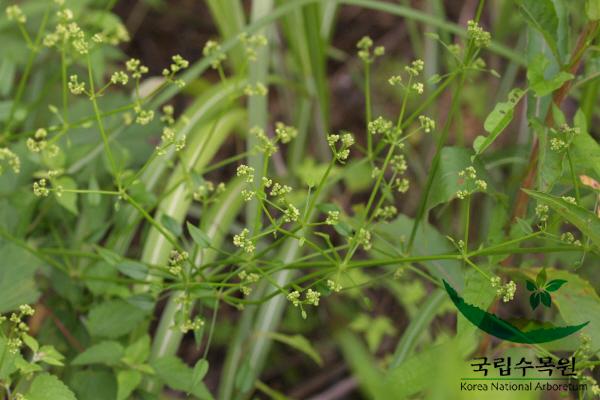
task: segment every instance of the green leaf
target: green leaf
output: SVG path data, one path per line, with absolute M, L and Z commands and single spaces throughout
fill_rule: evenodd
M 123 355 L 124 350 L 122 345 L 120 343 L 113 341 L 103 341 L 86 349 L 86 350 L 75 357 L 72 361 L 72 365 L 80 365 L 103 364 L 110 366 L 117 364 Z
M 160 219 L 162 224 L 168 230 L 175 236 L 177 237 L 181 236 L 182 232 L 182 230 L 181 226 L 178 221 L 174 218 L 166 214 L 163 214 Z
M 576 226 L 579 230 L 589 237 L 596 246 L 600 247 L 600 218 L 596 215 L 580 206 L 569 203 L 561 198 L 556 197 L 545 193 L 523 189 L 527 194 L 542 203 L 548 206 L 572 224 Z
M 196 387 L 201 383 L 209 369 L 209 363 L 206 359 L 202 358 L 203 359 L 198 360 L 195 365 L 192 372 L 192 387 Z
M 59 195 L 57 192 L 56 198 L 58 203 L 66 209 L 72 213 L 76 215 L 78 214 L 77 199 L 77 193 L 69 192 L 63 192 Z M 72 178 L 65 176 L 58 178 L 52 183 L 57 186 L 56 187 L 60 186 L 64 189 L 69 190 L 76 190 L 77 186 L 76 182 Z
M 115 400 L 117 393 L 117 381 L 112 371 L 106 369 L 102 369 L 91 367 L 84 369 L 78 369 L 69 377 L 68 381 L 69 385 L 75 393 L 78 400 Z
M 155 369 L 156 376 L 165 383 L 165 384 L 173 389 L 193 394 L 200 399 L 212 399 L 213 397 L 202 382 L 194 385 L 193 370 L 177 357 L 175 356 L 166 356 L 151 362 L 151 366 Z
M 560 64 L 560 56 L 558 50 L 558 35 L 559 21 L 556 8 L 552 0 L 519 0 L 518 3 L 523 14 L 528 23 L 541 34 L 557 60 L 558 64 Z
M 45 373 L 36 376 L 32 382 L 32 383 L 26 395 L 27 400 L 77 400 L 73 392 L 61 381 L 56 376 Z
M 561 87 L 565 82 L 575 78 L 572 74 L 562 71 L 560 71 L 552 77 L 546 77 L 545 72 L 550 62 L 543 54 L 539 54 L 529 63 L 527 73 L 527 78 L 531 89 L 535 92 L 538 97 L 542 97 L 552 93 L 554 91 Z
M 547 277 L 546 269 L 544 268 L 542 268 L 536 277 L 536 286 L 539 288 L 544 287 Z
M 494 109 L 487 117 L 484 123 L 484 128 L 489 134 L 487 137 L 481 136 L 476 137 L 473 143 L 473 147 L 475 151 L 476 155 L 483 153 L 497 138 L 504 129 L 509 125 L 513 118 L 514 113 L 514 109 L 526 92 L 518 88 L 514 88 L 508 95 L 508 100 L 505 102 L 501 102 L 497 103 Z
M 22 334 L 22 339 L 26 346 L 34 352 L 34 353 L 38 351 L 39 347 L 39 344 L 36 339 L 26 334 Z
M 123 274 L 131 278 L 138 280 L 143 280 L 147 278 L 148 272 L 148 268 L 146 265 L 136 261 L 130 260 L 125 260 L 117 263 L 117 269 Z
M 140 309 L 123 300 L 110 300 L 94 306 L 89 313 L 86 325 L 91 335 L 95 337 L 117 338 L 130 332 L 138 326 L 146 317 L 146 313 Z
M 590 136 L 587 125 L 585 114 L 579 109 L 576 113 L 574 119 L 574 125 L 580 129 L 580 133 L 574 136 L 570 149 L 571 154 L 574 164 L 578 170 L 590 175 L 595 175 L 597 180 L 600 180 L 600 145 L 594 138 Z
M 585 7 L 586 15 L 589 20 L 595 21 L 600 20 L 600 0 L 586 0 Z
M 526 281 L 526 286 L 527 290 L 532 291 L 538 290 L 536 285 L 533 281 L 529 280 Z
M 552 300 L 550 295 L 548 292 L 544 291 L 543 291 L 539 293 L 540 295 L 541 300 L 542 304 L 549 308 L 551 307 Z
M 96 251 L 104 261 L 113 266 L 115 266 L 122 261 L 122 257 L 118 254 L 113 251 L 99 246 L 95 246 Z
M 50 365 L 57 366 L 62 366 L 64 365 L 63 361 L 65 357 L 60 353 L 51 345 L 44 345 L 39 349 L 38 356 L 42 362 Z
M 138 339 L 133 343 L 127 347 L 124 352 L 124 357 L 127 361 L 135 364 L 139 364 L 144 362 L 147 360 L 150 353 L 150 349 L 151 341 L 150 336 L 146 334 Z
M 300 335 L 287 335 L 279 333 L 273 332 L 266 333 L 270 338 L 285 344 L 298 350 L 302 352 L 308 356 L 320 366 L 322 366 L 323 362 L 321 357 L 311 344 L 304 336 Z
M 142 378 L 142 374 L 140 372 L 133 370 L 125 370 L 117 372 L 117 400 L 125 400 L 131 398 L 130 396 L 132 393 L 138 386 L 141 382 Z
M 187 221 L 187 227 L 190 234 L 194 242 L 201 248 L 211 248 L 211 240 L 209 236 L 203 231 Z
M 474 166 L 477 172 L 478 178 L 490 182 L 484 165 L 477 159 L 472 160 L 473 153 L 470 149 L 459 147 L 444 147 L 441 152 L 440 164 L 433 180 L 429 197 L 427 203 L 427 210 L 428 210 L 440 204 L 448 202 L 456 198 L 457 191 L 464 188 L 462 183 L 463 179 L 458 176 L 459 172 L 472 165 Z
M 19 305 L 35 303 L 39 295 L 34 278 L 35 271 L 41 264 L 38 259 L 33 256 L 28 252 L 14 244 L 4 244 L 0 249 L 1 258 L 0 265 L 0 313 L 4 313 L 8 311 L 16 309 Z
M 548 282 L 549 283 L 545 286 L 545 290 L 548 292 L 552 292 L 556 291 L 566 283 L 567 283 L 567 281 L 563 279 L 555 279 Z

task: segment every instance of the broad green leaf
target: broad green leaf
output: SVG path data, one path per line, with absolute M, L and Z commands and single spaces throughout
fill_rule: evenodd
M 166 356 L 151 362 L 151 366 L 154 368 L 157 377 L 165 383 L 165 384 L 173 389 L 193 394 L 200 399 L 212 399 L 213 397 L 204 384 L 200 382 L 194 385 L 193 372 L 192 368 L 186 365 L 182 360 L 175 356 Z
M 548 206 L 560 215 L 566 220 L 577 227 L 583 233 L 590 238 L 593 243 L 600 248 L 600 219 L 597 215 L 578 205 L 572 204 L 560 198 L 545 193 L 523 189 L 529 196 Z
M 150 336 L 146 334 L 138 339 L 132 344 L 125 348 L 124 354 L 124 358 L 129 362 L 137 364 L 143 363 L 147 360 L 150 353 L 150 347 L 151 341 Z
M 35 303 L 39 295 L 35 282 L 34 277 L 35 272 L 40 263 L 35 257 L 28 252 L 14 244 L 5 244 L 0 246 L 0 253 L 2 256 L 0 262 L 0 313 L 4 313 L 11 310 L 16 309 L 19 305 Z
M 29 389 L 25 396 L 29 400 L 76 400 L 74 393 L 61 381 L 56 376 L 46 373 L 35 376 Z
M 560 64 L 560 57 L 558 49 L 558 38 L 559 20 L 555 6 L 552 0 L 518 0 L 518 4 L 525 18 L 529 24 L 541 34 L 554 55 L 558 63 Z
M 84 365 L 97 364 L 114 365 L 119 362 L 119 361 L 123 355 L 123 347 L 120 343 L 113 341 L 104 341 L 90 347 L 83 352 L 77 355 L 72 361 L 72 365 Z
M 58 203 L 66 209 L 72 213 L 76 215 L 78 214 L 77 197 L 77 193 L 69 192 L 62 192 L 61 194 L 57 193 L 55 197 L 56 197 Z M 58 178 L 52 183 L 57 187 L 61 187 L 66 190 L 77 190 L 77 185 L 74 179 L 66 176 L 62 177 Z
M 494 109 L 487 117 L 484 123 L 484 129 L 490 134 L 487 136 L 479 136 L 475 138 L 473 145 L 476 155 L 483 153 L 497 138 L 504 129 L 509 125 L 513 118 L 514 113 L 514 109 L 526 92 L 518 88 L 512 90 L 508 95 L 508 101 L 497 103 Z
M 129 399 L 132 393 L 138 386 L 141 382 L 142 378 L 142 374 L 140 372 L 133 370 L 122 370 L 117 373 L 117 400 L 125 400 Z
M 187 227 L 190 234 L 194 242 L 201 248 L 211 248 L 211 240 L 209 236 L 203 231 L 187 221 Z
M 585 114 L 579 109 L 574 116 L 574 125 L 580 129 L 580 132 L 573 139 L 570 150 L 573 162 L 578 170 L 591 175 L 595 174 L 596 179 L 600 181 L 600 144 L 593 138 L 589 135 Z
M 91 335 L 95 337 L 117 338 L 130 332 L 146 317 L 146 313 L 140 309 L 123 300 L 110 300 L 94 306 L 89 313 L 86 325 Z
M 298 334 L 294 335 L 287 335 L 279 333 L 273 332 L 266 333 L 270 338 L 285 344 L 298 350 L 302 352 L 308 356 L 320 366 L 324 364 L 320 355 L 307 339 L 303 336 Z
M 0 335 L 0 355 L 2 354 L 6 355 L 0 359 L 0 379 L 5 380 L 10 375 L 17 370 L 17 359 L 22 359 L 18 361 L 26 362 L 20 354 L 14 354 L 8 351 L 6 344 L 6 340 L 7 340 L 4 336 Z
M 472 165 L 476 169 L 478 178 L 490 182 L 483 164 L 478 159 L 471 160 L 473 153 L 470 149 L 459 147 L 444 147 L 441 152 L 440 164 L 433 180 L 430 194 L 427 203 L 428 210 L 440 204 L 448 202 L 455 198 L 458 190 L 464 189 L 463 179 L 458 176 L 459 172 Z
M 585 7 L 586 15 L 590 20 L 595 21 L 600 20 L 600 0 L 586 0 Z
M 547 68 L 551 62 L 542 54 L 538 54 L 528 66 L 527 77 L 530 88 L 535 92 L 538 97 L 542 97 L 552 93 L 559 88 L 566 82 L 574 78 L 573 75 L 564 71 L 560 71 L 555 75 L 547 78 L 546 73 Z
M 78 400 L 115 400 L 117 393 L 117 381 L 112 371 L 103 368 L 89 367 L 86 369 L 77 369 L 68 379 L 68 383 L 75 393 Z
M 526 286 L 527 290 L 532 291 L 538 290 L 536 285 L 533 281 L 529 280 L 526 280 Z
M 373 182 L 372 173 L 372 169 L 369 163 L 359 161 L 359 162 L 349 162 L 344 169 L 345 171 L 343 180 L 347 188 L 353 193 L 361 192 L 370 188 Z

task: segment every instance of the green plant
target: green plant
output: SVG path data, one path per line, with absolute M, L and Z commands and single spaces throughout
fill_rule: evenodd
M 440 0 L 427 11 L 378 0 L 339 0 L 253 1 L 248 14 L 239 0 L 205 1 L 222 38 L 205 41 L 199 61 L 173 55 L 167 66 L 155 72 L 140 59 L 127 57 L 118 45 L 130 39 L 111 1 L 30 0 L 8 5 L 0 29 L 8 56 L 0 62 L 0 253 L 5 264 L 0 272 L 0 312 L 7 315 L 0 326 L 0 383 L 6 399 L 83 399 L 174 398 L 168 388 L 195 398 L 244 399 L 258 392 L 270 398 L 286 398 L 287 385 L 303 385 L 302 373 L 335 360 L 337 348 L 365 398 L 438 397 L 465 374 L 468 358 L 507 351 L 559 361 L 566 353 L 581 358 L 573 378 L 589 386 L 572 395 L 589 399 L 599 391 L 594 375 L 600 343 L 600 302 L 594 270 L 600 249 L 599 188 L 600 150 L 591 127 L 596 116 L 598 4 L 588 0 L 584 11 L 562 1 L 519 0 L 520 15 L 511 13 L 512 2 L 478 3 L 465 27 L 450 21 Z M 350 5 L 408 20 L 415 59 L 399 57 L 368 36 L 360 37 L 350 53 L 335 49 L 333 39 L 337 13 Z M 548 344 L 528 339 L 515 348 L 495 341 L 451 306 L 468 303 L 476 318 L 505 322 L 492 314 L 498 306 L 515 313 L 524 288 L 531 290 L 530 308 L 545 305 L 521 332 L 545 331 L 551 326 L 584 328 L 582 336 Z M 328 72 L 329 59 L 344 59 L 365 96 L 359 124 L 333 129 L 335 110 Z M 283 345 L 306 356 L 288 372 Z M 403 308 L 403 317 L 374 306 L 383 297 Z M 428 385 L 433 370 L 446 377 L 438 388 Z M 483 17 L 488 14 L 498 18 L 488 33 Z M 522 40 L 516 49 L 502 44 L 515 35 Z M 273 380 L 265 372 L 273 362 L 279 370 Z M 484 98 L 491 87 L 499 87 L 497 99 Z M 569 96 L 577 107 L 562 107 Z M 518 133 L 520 146 L 510 145 Z

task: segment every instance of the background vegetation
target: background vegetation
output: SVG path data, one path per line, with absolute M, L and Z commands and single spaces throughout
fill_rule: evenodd
M 135 1 L 97 0 L 0 0 L 0 118 L 0 351 L 0 390 L 5 399 L 218 399 L 480 398 L 592 398 L 599 395 L 600 307 L 598 266 L 600 247 L 600 148 L 597 143 L 600 3 L 596 0 L 409 1 L 355 0 L 157 0 Z M 527 359 L 577 357 L 574 381 L 588 386 L 585 391 L 460 393 L 461 378 L 477 376 L 469 360 L 480 357 Z M 500 316 L 524 331 L 590 322 L 583 330 L 562 340 L 536 345 L 504 342 L 477 329 L 458 312 L 443 288 L 446 281 L 469 303 Z

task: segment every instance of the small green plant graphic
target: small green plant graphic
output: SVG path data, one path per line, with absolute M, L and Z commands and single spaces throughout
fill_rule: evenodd
M 534 311 L 540 303 L 549 308 L 552 306 L 552 298 L 550 293 L 556 291 L 562 287 L 567 281 L 563 279 L 556 279 L 546 282 L 547 278 L 546 269 L 544 268 L 537 274 L 535 282 L 531 280 L 526 280 L 526 286 L 528 290 L 532 292 L 529 299 L 530 305 Z

